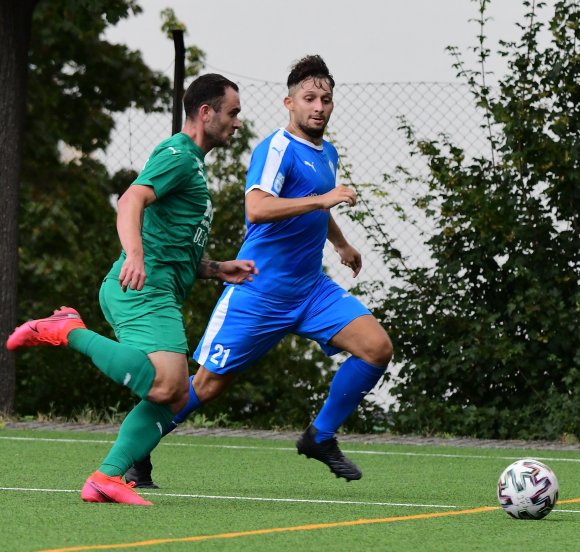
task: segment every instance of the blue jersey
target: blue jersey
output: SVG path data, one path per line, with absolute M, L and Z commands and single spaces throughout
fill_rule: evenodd
M 323 251 L 327 236 L 330 210 L 321 209 L 287 219 L 269 223 L 253 224 L 246 219 L 247 233 L 243 244 L 238 255 L 238 259 L 253 259 L 261 273 L 252 282 L 245 282 L 244 286 L 251 290 L 287 300 L 299 300 L 308 294 L 322 272 Z M 260 143 L 252 154 L 246 182 L 246 194 L 253 189 L 259 189 L 274 196 L 284 198 L 299 198 L 324 194 L 336 187 L 336 174 L 338 155 L 335 147 L 327 141 L 318 146 L 295 136 L 283 129 L 279 129 Z

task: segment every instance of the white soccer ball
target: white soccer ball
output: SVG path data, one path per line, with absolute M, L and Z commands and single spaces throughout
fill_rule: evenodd
M 559 485 L 556 475 L 548 466 L 534 459 L 521 459 L 511 464 L 504 470 L 499 479 L 497 493 L 500 504 L 506 513 L 515 519 L 542 519 L 552 511 L 558 499 Z

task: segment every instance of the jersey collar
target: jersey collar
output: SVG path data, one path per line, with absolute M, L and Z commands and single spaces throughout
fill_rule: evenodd
M 318 145 L 311 142 L 295 135 L 290 132 L 286 129 L 285 128 L 281 128 L 282 131 L 290 136 L 295 140 L 308 146 L 318 150 L 321 151 L 323 150 L 323 144 Z

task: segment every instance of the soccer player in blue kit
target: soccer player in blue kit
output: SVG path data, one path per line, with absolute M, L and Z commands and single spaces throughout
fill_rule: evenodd
M 247 234 L 238 255 L 240 259 L 252 258 L 260 269 L 260 276 L 241 285 L 227 285 L 214 310 L 205 332 L 194 354 L 200 368 L 192 379 L 189 403 L 174 419 L 175 424 L 184 420 L 189 413 L 220 394 L 233 380 L 237 374 L 247 369 L 290 332 L 317 341 L 328 356 L 344 350 L 352 355 L 339 367 L 332 381 L 328 397 L 321 410 L 296 443 L 299 453 L 325 463 L 336 476 L 351 480 L 361 479 L 362 471 L 341 453 L 334 433 L 379 381 L 391 359 L 392 345 L 388 335 L 376 319 L 362 303 L 325 275 L 322 269 L 323 248 L 328 238 L 343 262 L 357 276 L 361 268 L 361 254 L 348 243 L 330 212 L 331 208 L 343 202 L 352 207 L 356 201 L 356 191 L 336 183 L 338 155 L 334 146 L 322 138 L 333 109 L 334 80 L 322 58 L 313 54 L 294 63 L 288 78 L 288 96 L 283 100 L 290 117 L 287 128 L 277 130 L 258 145 L 252 155 L 246 181 L 246 210 Z

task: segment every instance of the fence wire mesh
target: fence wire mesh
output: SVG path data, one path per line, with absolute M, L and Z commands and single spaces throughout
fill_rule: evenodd
M 415 173 L 425 172 L 424 161 L 417 156 L 412 156 L 402 131 L 400 118 L 405 117 L 420 139 L 434 139 L 443 132 L 453 143 L 464 149 L 467 155 L 483 155 L 486 151 L 483 113 L 476 108 L 474 100 L 467 86 L 448 83 L 362 83 L 358 84 L 338 84 L 335 89 L 335 108 L 329 126 L 329 137 L 345 156 L 352 178 L 354 184 L 373 183 L 384 187 L 393 186 L 383 178 L 385 174 L 393 175 L 397 166 L 403 166 Z M 116 125 L 110 147 L 103 154 L 103 160 L 111 173 L 124 169 L 140 170 L 156 144 L 171 134 L 171 112 L 147 114 L 134 108 L 116 116 Z M 239 82 L 242 105 L 241 118 L 252 122 L 256 136 L 251 147 L 276 129 L 287 125 L 288 115 L 282 103 L 287 90 L 283 83 L 249 83 Z M 425 263 L 428 256 L 422 232 L 430 232 L 426 220 L 418 227 L 402 223 L 393 213 L 377 212 L 376 217 L 384 226 L 383 231 L 407 257 L 411 264 Z M 382 259 L 368 239 L 364 228 L 339 212 L 335 216 L 347 238 L 363 254 L 363 269 L 358 280 L 390 281 Z M 328 245 L 324 261 L 330 275 L 348 289 L 355 283 L 348 270 L 339 263 L 336 253 Z M 398 194 L 396 200 L 409 210 L 413 210 L 413 198 L 419 190 L 407 184 L 388 191 Z

